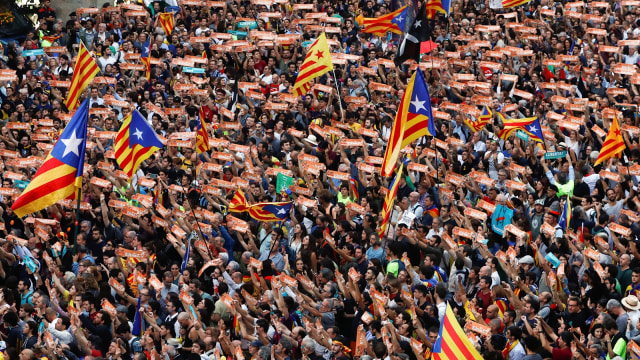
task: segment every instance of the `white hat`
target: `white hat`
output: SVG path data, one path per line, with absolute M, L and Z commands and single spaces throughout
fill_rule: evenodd
M 525 255 L 525 256 L 520 259 L 519 258 L 519 263 L 522 264 L 529 264 L 533 265 L 534 263 L 534 258 L 529 255 Z
M 317 139 L 315 135 L 311 134 L 306 138 L 304 140 L 314 145 L 318 145 L 318 143 Z
M 622 305 L 626 308 L 633 311 L 635 310 L 639 310 L 640 308 L 640 303 L 635 295 L 629 295 L 621 300 Z

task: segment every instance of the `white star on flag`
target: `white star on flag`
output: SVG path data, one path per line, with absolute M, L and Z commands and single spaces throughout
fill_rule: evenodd
M 415 20 L 414 26 L 415 28 L 420 27 L 421 27 L 421 20 L 417 20 L 416 22 Z
M 537 132 L 537 128 L 534 124 L 534 126 L 529 127 L 529 131 L 533 133 L 533 132 Z
M 278 212 L 278 214 L 286 214 L 286 210 L 283 208 L 281 208 Z
M 136 128 L 136 131 L 132 134 L 136 136 L 137 136 L 139 140 L 142 140 L 143 138 L 143 132 Z
M 62 143 L 64 143 L 65 147 L 65 149 L 62 156 L 63 158 L 69 153 L 73 153 L 77 156 L 80 156 L 79 151 L 79 147 L 85 139 L 76 137 L 76 134 L 75 129 L 72 134 L 69 138 L 65 139 L 61 139 Z
M 424 105 L 426 101 L 419 101 L 417 95 L 416 96 L 414 101 L 411 101 L 411 104 L 415 107 L 415 111 L 416 113 L 420 111 L 420 109 L 426 110 L 426 107 L 425 109 Z

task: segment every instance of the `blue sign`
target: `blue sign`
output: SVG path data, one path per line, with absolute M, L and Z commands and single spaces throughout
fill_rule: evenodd
M 201 74 L 205 73 L 205 69 L 201 68 L 191 67 L 183 67 L 183 72 L 188 73 L 194 73 Z
M 23 50 L 22 55 L 24 57 L 35 56 L 40 55 L 44 55 L 44 49 L 36 49 L 32 50 Z
M 513 215 L 513 210 L 504 205 L 498 204 L 492 216 L 492 221 L 491 223 L 493 231 L 500 235 L 504 235 L 504 229 L 507 224 L 511 224 L 511 222 Z
M 242 21 L 238 22 L 238 28 L 244 28 L 249 27 L 249 29 L 253 29 L 257 28 L 257 22 L 255 21 Z
M 29 182 L 29 181 L 18 180 L 14 180 L 14 183 L 15 187 L 20 189 L 23 190 L 28 186 Z

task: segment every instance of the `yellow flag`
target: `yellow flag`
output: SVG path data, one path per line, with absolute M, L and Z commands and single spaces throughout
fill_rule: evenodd
M 325 33 L 323 32 L 309 48 L 307 54 L 298 74 L 294 87 L 294 95 L 299 96 L 306 94 L 310 89 L 310 81 L 315 78 L 321 76 L 326 73 L 333 70 L 333 65 L 331 61 L 331 56 Z

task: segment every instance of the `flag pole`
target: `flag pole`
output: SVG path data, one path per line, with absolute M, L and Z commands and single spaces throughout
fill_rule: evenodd
M 340 117 L 343 122 L 344 120 L 344 113 L 341 99 L 340 90 L 337 85 L 338 80 L 336 76 L 335 71 L 333 68 L 332 71 L 334 78 L 334 84 L 337 91 L 337 95 L 339 100 L 340 112 L 341 110 L 341 115 Z
M 77 205 L 75 211 L 74 235 L 73 239 L 72 254 L 75 255 L 76 253 L 76 248 L 77 238 L 79 231 L 79 222 L 80 212 L 81 202 L 82 186 L 80 186 L 77 191 Z

